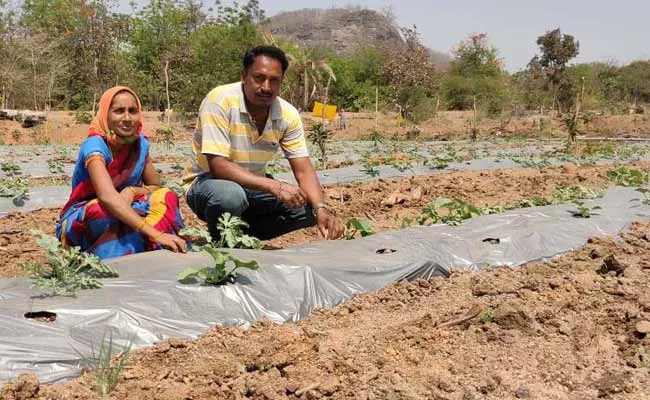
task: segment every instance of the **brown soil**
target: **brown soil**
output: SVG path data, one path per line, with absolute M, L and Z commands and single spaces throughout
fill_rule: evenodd
M 87 135 L 88 125 L 77 123 L 71 112 L 61 111 L 48 112 L 48 123 L 30 128 L 22 128 L 20 123 L 15 121 L 0 120 L 0 144 L 77 144 L 82 142 Z M 478 122 L 479 136 L 485 138 L 503 138 L 510 137 L 547 138 L 551 136 L 565 137 L 566 130 L 561 119 L 557 118 L 552 119 L 547 116 L 532 115 L 523 117 L 512 117 L 504 123 L 499 119 L 483 118 Z M 348 113 L 348 128 L 344 130 L 337 130 L 338 122 L 334 121 L 330 126 L 333 140 L 351 140 L 367 138 L 370 132 L 376 128 L 387 138 L 405 139 L 412 127 L 398 127 L 395 113 L 379 113 L 376 126 L 374 113 Z M 604 115 L 594 117 L 593 121 L 582 129 L 589 136 L 633 136 L 646 137 L 650 136 L 650 117 L 645 115 Z M 468 138 L 469 122 L 472 118 L 472 112 L 458 111 L 439 112 L 438 116 L 418 125 L 420 133 L 411 137 L 419 139 L 451 140 Z M 147 136 L 156 140 L 156 130 L 165 124 L 160 112 L 145 112 L 143 122 Z M 176 129 L 175 140 L 182 143 L 189 143 L 193 122 L 172 121 L 172 126 Z M 312 116 L 303 112 L 303 117 L 308 127 L 312 122 Z M 545 121 L 540 131 L 540 119 Z
M 326 187 L 326 194 L 334 212 L 344 220 L 354 217 L 373 220 L 375 231 L 399 229 L 404 217 L 414 217 L 420 214 L 422 207 L 438 197 L 462 199 L 479 206 L 505 205 L 515 200 L 529 199 L 534 196 L 550 196 L 557 187 L 576 185 L 595 187 L 606 187 L 609 183 L 605 174 L 612 166 L 578 167 L 568 164 L 564 166 L 540 169 L 513 169 L 479 172 L 470 171 L 411 178 L 383 180 L 365 183 L 353 183 Z M 14 277 L 27 275 L 18 264 L 32 261 L 43 262 L 45 254 L 36 244 L 30 234 L 30 229 L 39 229 L 49 234 L 54 234 L 59 209 L 40 209 L 30 213 L 15 213 L 3 218 L 0 233 L 0 277 Z M 316 227 L 287 234 L 265 243 L 272 248 L 279 248 L 322 240 Z M 186 226 L 204 226 L 182 199 L 181 210 Z M 638 163 L 637 166 L 648 168 L 650 163 Z M 385 203 L 392 198 L 396 204 Z
M 547 262 L 533 263 L 520 268 L 490 270 L 480 273 L 454 273 L 450 277 L 395 284 L 379 291 L 360 295 L 331 310 L 318 310 L 303 322 L 278 325 L 265 321 L 257 322 L 251 329 L 216 327 L 195 341 L 169 340 L 132 353 L 111 399 L 318 399 L 322 398 L 343 399 L 648 399 L 650 343 L 647 324 L 650 319 L 650 246 L 649 223 L 636 223 L 619 240 L 592 238 L 584 248 Z M 92 391 L 93 375 L 87 372 L 80 378 L 59 386 L 40 386 L 33 375 L 25 375 L 3 389 L 4 398 L 90 399 L 99 397 Z

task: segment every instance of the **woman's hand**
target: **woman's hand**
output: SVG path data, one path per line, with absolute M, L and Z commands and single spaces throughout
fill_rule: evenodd
M 174 252 L 178 252 L 187 253 L 187 244 L 184 240 L 177 236 L 170 234 L 166 233 L 158 234 L 158 236 L 154 239 L 151 240 L 165 248 Z
M 122 197 L 127 204 L 131 205 L 137 193 L 134 187 L 128 186 L 127 186 L 119 193 L 120 197 Z

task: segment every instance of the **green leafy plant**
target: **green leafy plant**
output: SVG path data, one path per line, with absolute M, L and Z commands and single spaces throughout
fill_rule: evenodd
M 47 159 L 48 169 L 51 174 L 57 174 L 64 173 L 63 161 L 60 159 L 52 158 L 54 159 Z
M 255 237 L 244 234 L 243 229 L 250 227 L 247 223 L 237 216 L 232 216 L 230 213 L 226 212 L 218 219 L 217 228 L 220 233 L 220 240 L 218 243 L 218 247 L 222 247 L 226 246 L 230 248 L 245 248 L 258 249 L 262 247 L 261 241 Z
M 639 192 L 643 194 L 643 199 L 641 199 L 641 202 L 646 205 L 650 205 L 650 190 L 645 188 L 636 188 L 636 191 Z
M 558 204 L 562 203 L 571 202 L 575 200 L 590 199 L 598 198 L 603 196 L 604 191 L 600 189 L 596 189 L 578 185 L 574 186 L 556 188 L 553 197 L 553 203 Z
M 649 182 L 649 175 L 647 172 L 640 170 L 621 165 L 612 170 L 609 170 L 607 173 L 608 178 L 617 185 L 624 186 L 640 186 Z
M 421 225 L 428 223 L 434 224 L 439 223 L 444 223 L 450 225 L 459 225 L 463 221 L 482 214 L 481 209 L 463 200 L 452 200 L 444 198 L 439 198 L 425 206 L 422 210 L 422 214 L 416 218 L 417 222 Z
M 171 148 L 175 146 L 175 129 L 170 125 L 166 124 L 156 129 L 156 138 L 157 142 L 164 144 L 167 148 Z
M 495 310 L 491 308 L 487 308 L 480 316 L 479 321 L 484 324 L 492 322 L 494 320 L 494 316 Z
M 413 164 L 410 159 L 406 158 L 391 158 L 388 163 L 390 165 L 402 172 L 413 168 Z
M 179 231 L 179 235 L 187 240 L 191 240 L 192 244 L 201 246 L 212 242 L 212 238 L 209 232 L 205 229 L 194 227 L 186 227 Z
M 47 291 L 50 296 L 65 295 L 74 295 L 81 289 L 101 288 L 102 284 L 99 279 L 119 276 L 117 272 L 104 263 L 99 257 L 81 251 L 79 247 L 73 247 L 69 249 L 64 249 L 56 238 L 39 231 L 31 231 L 37 243 L 46 250 L 47 264 L 49 268 L 45 268 L 42 264 L 33 262 L 20 265 L 23 269 L 31 273 L 34 286 Z
M 172 168 L 170 169 L 177 170 L 183 170 L 184 168 L 182 164 L 177 162 L 178 163 L 176 163 L 170 167 Z
M 29 197 L 29 187 L 28 180 L 23 178 L 9 179 L 11 180 L 2 181 L 0 184 L 0 197 L 4 197 L 13 198 L 14 203 L 16 203 L 26 199 Z
M 363 172 L 371 177 L 375 177 L 379 175 L 380 172 L 377 166 L 373 165 L 370 163 L 364 163 L 361 172 Z
M 524 156 L 511 156 L 510 159 L 516 163 L 524 167 L 531 168 L 541 168 L 546 167 L 551 165 L 551 164 L 547 156 L 543 156 L 538 160 L 530 156 L 522 157 Z
M 348 240 L 354 239 L 357 233 L 364 237 L 374 234 L 372 221 L 365 219 L 350 218 L 345 222 L 346 230 L 344 237 L 347 241 Z
M 91 345 L 91 355 L 89 358 L 78 351 L 76 352 L 81 356 L 84 367 L 90 370 L 94 376 L 93 389 L 102 396 L 107 396 L 116 388 L 120 377 L 128 361 L 129 355 L 132 348 L 132 343 L 130 340 L 126 346 L 114 356 L 115 349 L 112 334 L 107 339 L 105 333 L 97 349 Z
M 448 164 L 448 159 L 444 157 L 434 157 L 425 161 L 424 165 L 428 166 L 434 169 L 443 169 L 448 167 L 449 163 Z
M 20 166 L 14 162 L 12 161 L 7 161 L 9 162 L 4 162 L 0 163 L 0 170 L 4 172 L 7 176 L 11 177 L 22 174 L 22 170 Z
M 327 163 L 327 145 L 331 131 L 325 128 L 324 123 L 318 122 L 313 124 L 312 128 L 309 132 L 307 136 L 310 141 L 317 147 L 318 151 L 318 159 L 321 164 L 325 167 Z
M 597 215 L 592 211 L 602 209 L 602 207 L 597 205 L 595 206 L 591 206 L 585 205 L 584 201 L 580 200 L 575 200 L 572 202 L 576 205 L 577 209 L 576 211 L 572 211 L 572 214 L 577 217 L 584 218 L 590 218 L 591 215 Z
M 383 137 L 382 133 L 378 130 L 377 129 L 373 129 L 370 133 L 368 137 L 368 139 L 372 141 L 373 142 L 373 146 L 376 150 L 377 149 L 379 148 L 379 144 L 383 141 Z
M 238 259 L 228 252 L 220 250 L 211 244 L 199 247 L 201 251 L 207 252 L 212 258 L 215 264 L 211 267 L 204 267 L 199 269 L 195 268 L 188 268 L 182 271 L 178 275 L 179 281 L 183 283 L 199 282 L 204 284 L 217 285 L 234 282 L 235 275 L 235 271 L 240 268 L 245 268 L 255 270 L 259 268 L 259 264 L 256 260 L 244 261 Z

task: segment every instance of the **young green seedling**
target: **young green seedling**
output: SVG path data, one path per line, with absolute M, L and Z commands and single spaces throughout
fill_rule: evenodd
M 585 218 L 589 218 L 593 215 L 598 215 L 592 212 L 595 210 L 602 209 L 602 207 L 597 205 L 595 206 L 591 206 L 585 205 L 584 201 L 580 200 L 575 200 L 572 202 L 576 205 L 577 209 L 576 211 L 572 211 L 572 214 L 576 217 Z
M 211 245 L 201 246 L 200 250 L 206 252 L 212 257 L 214 264 L 212 267 L 204 267 L 199 269 L 193 268 L 188 268 L 182 271 L 178 274 L 178 278 L 181 283 L 189 283 L 193 281 L 197 281 L 204 284 L 215 285 L 221 285 L 227 283 L 233 283 L 235 278 L 235 271 L 240 268 L 245 268 L 255 270 L 259 268 L 259 264 L 256 260 L 244 261 L 238 259 L 228 252 L 220 250 Z
M 357 233 L 364 237 L 374 234 L 372 222 L 370 220 L 364 219 L 351 218 L 346 221 L 346 231 L 344 235 L 345 240 L 349 240 L 354 239 Z

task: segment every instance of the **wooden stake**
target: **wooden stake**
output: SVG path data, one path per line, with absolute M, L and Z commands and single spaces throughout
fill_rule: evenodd
M 169 62 L 170 61 L 166 60 L 164 69 L 165 79 L 166 90 L 167 108 L 166 112 L 165 112 L 167 120 L 167 125 L 170 125 L 170 117 L 171 109 L 169 91 L 169 77 L 168 72 L 169 66 Z

